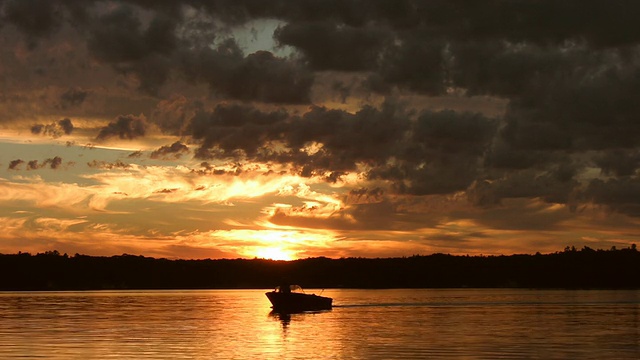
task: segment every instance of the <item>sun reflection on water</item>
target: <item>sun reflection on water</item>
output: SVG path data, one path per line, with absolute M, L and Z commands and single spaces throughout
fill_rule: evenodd
M 507 358 L 558 358 L 637 359 L 640 303 L 640 291 L 583 291 L 500 289 L 403 289 L 381 290 L 329 289 L 326 293 L 340 304 L 329 311 L 292 314 L 270 314 L 269 303 L 262 290 L 120 291 L 52 292 L 0 292 L 0 312 L 3 320 L 0 329 L 0 358 L 92 359 L 97 358 L 128 359 L 275 359 L 314 359 Z

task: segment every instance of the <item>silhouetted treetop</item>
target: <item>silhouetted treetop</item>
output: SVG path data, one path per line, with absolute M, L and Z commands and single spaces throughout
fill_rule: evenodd
M 0 254 L 0 290 L 71 290 L 116 289 L 207 289 L 230 288 L 271 288 L 283 279 L 311 288 L 431 288 L 456 287 L 584 288 L 640 288 L 640 255 L 634 243 L 629 248 L 604 250 L 584 246 L 581 250 L 567 246 L 564 251 L 547 254 L 524 254 L 492 256 L 456 256 L 447 254 L 417 255 L 399 258 L 349 258 L 333 259 L 322 257 L 288 261 L 278 261 L 261 259 L 179 260 L 160 259 L 126 254 L 108 257 L 60 254 L 57 250 L 32 255 L 28 253 Z

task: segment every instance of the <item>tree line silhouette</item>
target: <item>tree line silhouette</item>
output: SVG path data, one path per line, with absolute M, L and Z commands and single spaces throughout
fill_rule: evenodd
M 28 253 L 0 254 L 0 290 L 94 290 L 117 289 L 194 289 L 271 288 L 284 280 L 310 288 L 452 288 L 465 287 L 482 288 L 491 287 L 604 289 L 640 288 L 640 255 L 634 243 L 630 248 L 608 250 L 568 247 L 563 251 L 547 254 L 524 254 L 493 256 L 460 256 L 441 254 L 395 258 L 347 258 L 333 259 L 322 257 L 288 261 L 279 261 L 260 259 L 173 260 L 123 254 L 109 257 L 61 254 L 56 250 L 32 255 Z

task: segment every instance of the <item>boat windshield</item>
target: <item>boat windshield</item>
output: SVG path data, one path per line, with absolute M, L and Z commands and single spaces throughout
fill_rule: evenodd
M 298 285 L 285 285 L 281 286 L 277 286 L 275 290 L 277 291 L 275 292 L 297 292 L 302 293 L 304 292 L 302 288 Z

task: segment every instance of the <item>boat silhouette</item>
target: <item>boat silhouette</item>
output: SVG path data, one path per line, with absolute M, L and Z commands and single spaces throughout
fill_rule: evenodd
M 291 285 L 285 284 L 275 288 L 275 290 L 265 293 L 265 294 L 271 303 L 274 312 L 300 312 L 307 311 L 328 310 L 332 308 L 332 298 L 322 296 L 313 294 L 308 294 L 298 285 Z

